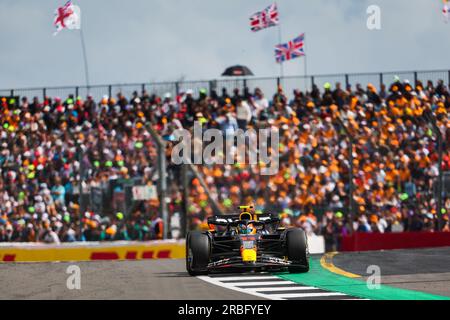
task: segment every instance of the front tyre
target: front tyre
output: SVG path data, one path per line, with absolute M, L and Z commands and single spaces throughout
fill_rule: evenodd
M 210 240 L 209 236 L 205 233 L 195 231 L 189 233 L 186 240 L 186 268 L 188 272 L 191 276 L 204 275 L 208 274 L 207 266 L 209 262 L 210 254 Z
M 286 243 L 288 259 L 298 266 L 287 267 L 290 273 L 305 273 L 309 271 L 309 254 L 308 250 L 307 237 L 305 232 L 301 229 L 289 229 L 286 233 Z

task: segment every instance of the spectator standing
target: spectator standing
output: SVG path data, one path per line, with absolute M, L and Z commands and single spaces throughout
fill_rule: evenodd
M 252 118 L 252 111 L 248 103 L 244 100 L 238 100 L 238 104 L 236 110 L 236 114 L 237 122 L 239 129 L 241 129 L 245 131 Z

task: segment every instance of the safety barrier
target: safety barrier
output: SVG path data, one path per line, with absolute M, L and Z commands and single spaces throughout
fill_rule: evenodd
M 58 261 L 62 262 L 79 261 L 114 260 L 134 260 L 157 259 L 181 259 L 185 257 L 185 240 L 168 240 L 166 241 L 136 242 L 123 241 L 107 243 L 94 242 L 88 243 L 76 243 L 56 245 L 52 245 L 25 243 L 6 243 L 0 244 L 0 262 L 53 262 Z M 310 236 L 308 240 L 310 253 L 315 254 L 324 252 L 324 241 L 322 236 Z
M 0 245 L 0 262 L 44 262 L 59 261 L 63 262 L 74 261 L 117 260 L 130 260 L 180 258 L 185 257 L 185 250 L 184 241 L 167 240 L 167 241 L 134 242 L 94 243 L 79 243 L 56 245 L 34 244 L 4 244 Z
M 450 246 L 450 232 L 404 232 L 402 233 L 356 233 L 352 235 L 343 237 L 340 251 L 364 251 L 379 250 L 404 249 Z

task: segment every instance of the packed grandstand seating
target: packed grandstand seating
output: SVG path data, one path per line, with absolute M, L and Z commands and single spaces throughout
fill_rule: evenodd
M 231 212 L 244 203 L 254 203 L 258 211 L 279 213 L 283 224 L 300 226 L 311 233 L 323 235 L 328 243 L 337 244 L 341 235 L 354 231 L 371 232 L 434 231 L 437 224 L 437 202 L 433 186 L 438 174 L 436 138 L 429 124 L 422 116 L 425 110 L 431 110 L 444 137 L 443 170 L 450 170 L 450 96 L 448 88 L 441 82 L 417 83 L 396 79 L 390 87 L 378 89 L 373 85 L 348 87 L 326 83 L 323 89 L 313 85 L 312 92 L 284 92 L 281 86 L 273 97 L 266 97 L 260 89 L 218 93 L 201 90 L 198 96 L 188 89 L 177 97 L 167 94 L 161 97 L 143 92 L 126 98 L 121 94 L 96 101 L 91 97 L 45 98 L 21 97 L 19 101 L 4 97 L 0 110 L 0 242 L 41 242 L 52 243 L 77 241 L 144 240 L 161 238 L 161 219 L 158 214 L 158 201 L 146 201 L 128 216 L 118 211 L 103 215 L 89 207 L 80 212 L 77 178 L 81 160 L 85 169 L 84 189 L 101 186 L 113 179 L 130 179 L 138 177 L 145 183 L 156 184 L 158 178 L 155 172 L 157 148 L 145 126 L 150 123 L 170 145 L 167 151 L 170 195 L 169 212 L 172 216 L 183 208 L 179 167 L 170 163 L 170 146 L 174 144 L 173 133 L 176 128 L 192 129 L 194 121 L 200 121 L 204 128 L 216 128 L 227 134 L 241 128 L 278 128 L 280 133 L 278 174 L 268 176 L 260 175 L 261 166 L 237 162 L 233 165 L 197 165 L 211 193 L 224 212 Z M 197 179 L 192 178 L 187 209 L 191 229 L 207 227 L 206 218 L 213 214 L 206 191 Z M 355 218 L 349 219 L 349 158 L 348 137 L 335 120 L 338 114 L 354 138 L 354 187 Z M 443 200 L 444 230 L 449 232 L 450 197 Z M 77 143 L 82 144 L 83 156 L 79 158 Z M 79 216 L 82 216 L 82 235 L 79 226 Z

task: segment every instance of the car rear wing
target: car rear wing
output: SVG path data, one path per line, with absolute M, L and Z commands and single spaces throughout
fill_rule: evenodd
M 213 225 L 222 226 L 226 226 L 233 225 L 241 221 L 240 219 L 240 215 L 238 214 L 231 214 L 229 215 L 218 215 L 211 217 L 208 218 L 208 224 Z M 266 224 L 266 225 L 280 222 L 280 221 L 279 217 L 275 214 L 267 213 L 263 213 L 265 214 L 256 214 L 257 220 L 253 220 L 261 224 Z

